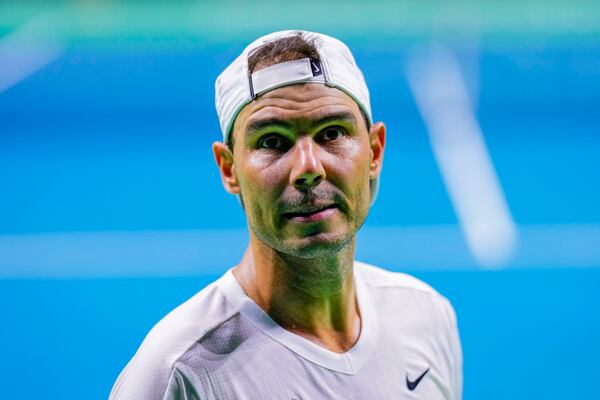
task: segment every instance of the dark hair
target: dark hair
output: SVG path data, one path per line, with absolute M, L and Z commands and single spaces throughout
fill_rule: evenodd
M 248 66 L 250 73 L 252 73 L 270 66 L 284 62 L 291 61 L 308 57 L 314 59 L 320 59 L 316 46 L 316 38 L 302 32 L 295 32 L 293 35 L 270 42 L 256 49 L 249 55 L 248 62 Z
M 269 42 L 254 50 L 248 57 L 248 68 L 250 74 L 257 71 L 273 65 L 288 61 L 299 60 L 307 57 L 312 59 L 321 60 L 317 48 L 317 38 L 308 33 L 298 31 L 289 36 Z M 234 148 L 233 129 L 228 138 L 227 145 L 232 153 Z M 369 121 L 362 109 L 359 107 L 365 121 L 368 132 L 370 126 Z

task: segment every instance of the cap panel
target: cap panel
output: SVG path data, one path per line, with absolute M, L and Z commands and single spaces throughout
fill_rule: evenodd
M 247 77 L 247 56 L 244 51 L 240 56 L 221 73 L 217 79 L 215 85 L 215 102 L 220 124 L 224 139 L 226 142 L 228 137 L 227 132 L 229 132 L 234 121 L 241 108 L 251 100 L 248 80 Z M 246 79 L 242 79 L 245 75 Z
M 372 116 L 369 92 L 363 75 L 356 63 L 348 47 L 342 42 L 336 39 L 326 35 L 320 35 L 322 42 L 319 49 L 328 68 L 329 78 L 331 85 L 337 87 L 345 92 L 356 101 L 363 110 L 372 124 Z

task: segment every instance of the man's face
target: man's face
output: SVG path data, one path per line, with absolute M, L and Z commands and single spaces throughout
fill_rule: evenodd
M 256 237 L 275 250 L 298 257 L 311 258 L 335 253 L 350 242 L 366 218 L 370 202 L 369 180 L 373 173 L 370 168 L 373 155 L 365 122 L 358 106 L 349 96 L 337 89 L 320 84 L 297 84 L 276 89 L 266 93 L 246 106 L 237 117 L 234 128 L 233 172 L 237 178 L 249 226 Z

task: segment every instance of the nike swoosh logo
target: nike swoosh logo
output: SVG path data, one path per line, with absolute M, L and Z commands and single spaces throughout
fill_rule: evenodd
M 431 368 L 427 368 L 415 381 L 411 381 L 408 376 L 408 372 L 406 375 L 406 383 L 409 390 L 412 391 L 416 388 L 419 383 L 428 372 L 430 369 Z
M 312 64 L 315 70 L 315 73 L 319 73 L 320 71 L 320 70 L 317 64 L 313 62 Z

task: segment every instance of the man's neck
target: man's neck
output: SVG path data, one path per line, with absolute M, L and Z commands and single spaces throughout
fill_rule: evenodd
M 248 296 L 276 322 L 285 329 L 304 337 L 327 349 L 337 352 L 345 352 L 354 345 L 360 335 L 360 317 L 355 294 L 353 274 L 354 240 L 333 257 L 321 257 L 313 259 L 304 259 L 281 254 L 267 246 L 255 237 L 251 237 L 251 242 L 241 262 L 232 272 Z

